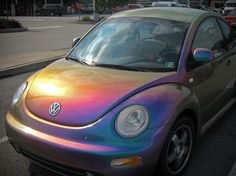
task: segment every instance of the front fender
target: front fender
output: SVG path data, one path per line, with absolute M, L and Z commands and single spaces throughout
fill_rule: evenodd
M 128 106 L 132 105 L 137 104 L 141 105 L 147 108 L 149 113 L 150 119 L 150 123 L 148 128 L 157 128 L 163 126 L 167 124 L 173 124 L 178 117 L 183 111 L 188 110 L 193 111 L 196 116 L 197 123 L 200 124 L 199 113 L 199 104 L 198 100 L 191 90 L 187 87 L 181 84 L 171 83 L 167 84 L 162 84 L 142 91 L 134 95 L 127 100 L 122 103 L 114 109 L 112 111 L 118 115 L 122 110 Z

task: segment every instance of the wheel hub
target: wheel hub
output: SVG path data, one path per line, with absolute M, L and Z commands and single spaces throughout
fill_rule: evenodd
M 176 153 L 176 154 L 178 158 L 182 156 L 183 152 L 183 144 L 181 143 L 177 145 L 175 149 Z

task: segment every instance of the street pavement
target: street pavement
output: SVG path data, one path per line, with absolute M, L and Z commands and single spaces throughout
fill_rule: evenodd
M 30 30 L 24 32 L 6 33 L 0 33 L 0 78 L 1 76 L 1 71 L 9 70 L 9 69 L 21 67 L 23 65 L 45 61 L 52 59 L 60 58 L 65 57 L 68 52 L 71 48 L 73 38 L 77 37 L 81 37 L 95 24 L 78 24 L 79 16 L 75 16 L 73 17 L 11 17 L 21 23 L 25 27 Z

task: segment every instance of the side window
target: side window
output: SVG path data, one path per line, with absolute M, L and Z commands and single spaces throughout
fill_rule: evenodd
M 215 57 L 216 58 L 222 55 L 225 51 L 223 43 L 223 36 L 219 25 L 216 19 L 214 18 L 207 18 L 206 20 L 201 23 L 196 33 L 192 46 L 192 51 L 197 48 L 204 48 L 209 49 L 214 53 Z
M 228 49 L 233 49 L 231 48 L 235 47 L 236 42 L 234 36 L 233 32 L 230 27 L 226 24 L 227 23 L 222 20 L 220 18 L 219 21 L 220 24 L 226 39 L 227 50 Z

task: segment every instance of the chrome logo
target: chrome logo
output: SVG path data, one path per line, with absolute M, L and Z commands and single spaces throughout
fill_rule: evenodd
M 51 117 L 52 116 L 53 117 L 58 115 L 61 109 L 61 104 L 57 102 L 54 103 L 50 105 L 52 106 L 50 106 L 48 111 Z

